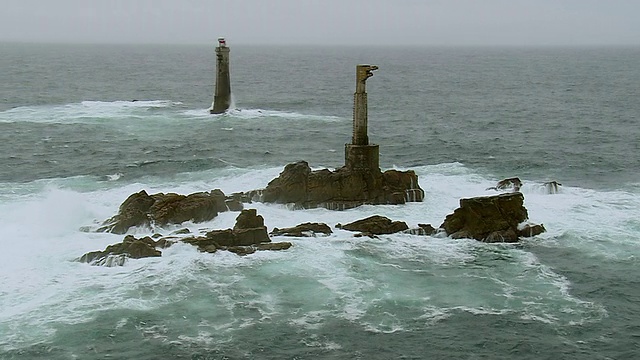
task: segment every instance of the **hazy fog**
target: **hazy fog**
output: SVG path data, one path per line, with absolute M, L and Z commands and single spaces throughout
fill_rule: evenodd
M 640 1 L 636 0 L 0 0 L 0 41 L 43 42 L 204 44 L 214 42 L 218 36 L 226 36 L 230 44 L 372 44 L 451 45 L 640 45 Z

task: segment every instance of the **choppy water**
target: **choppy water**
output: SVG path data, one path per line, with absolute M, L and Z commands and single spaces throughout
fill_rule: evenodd
M 0 45 L 0 261 L 0 359 L 186 358 L 191 359 L 424 358 L 633 359 L 640 350 L 640 290 L 636 274 L 640 256 L 639 119 L 640 49 L 390 48 L 235 47 L 231 43 L 232 83 L 236 109 L 222 116 L 209 115 L 214 79 L 213 47 L 15 45 Z M 427 201 L 399 206 L 366 206 L 338 213 L 322 209 L 293 211 L 278 205 L 253 204 L 270 229 L 312 221 L 333 225 L 378 214 L 413 225 L 424 222 L 438 226 L 463 197 L 490 194 L 485 189 L 501 178 L 520 175 L 530 219 L 545 225 L 549 232 L 516 245 L 484 244 L 473 241 L 395 234 L 369 240 L 338 229 L 329 237 L 290 239 L 295 244 L 289 251 L 257 253 L 243 258 L 230 253 L 203 254 L 186 244 L 163 250 L 163 257 L 130 261 L 120 268 L 94 267 L 72 261 L 78 256 L 122 240 L 121 236 L 79 231 L 113 215 L 126 196 L 139 190 L 186 193 L 220 188 L 227 193 L 264 187 L 288 163 L 304 158 L 314 167 L 341 167 L 344 143 L 350 140 L 354 70 L 357 63 L 374 63 L 381 68 L 368 82 L 371 141 L 381 145 L 381 167 L 416 170 Z M 236 213 L 223 213 L 211 222 L 163 229 L 164 234 L 185 226 L 191 229 L 232 227 Z M 545 195 L 541 183 L 553 179 L 563 183 L 560 194 Z

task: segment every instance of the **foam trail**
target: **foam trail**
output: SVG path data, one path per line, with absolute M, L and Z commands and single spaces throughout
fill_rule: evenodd
M 305 114 L 294 112 L 289 112 L 273 110 L 257 109 L 243 109 L 232 106 L 229 110 L 222 114 L 210 114 L 209 111 L 211 108 L 207 109 L 187 110 L 183 112 L 183 115 L 192 118 L 219 118 L 230 119 L 253 120 L 257 119 L 264 120 L 279 120 L 277 119 L 292 120 L 319 121 L 330 122 L 341 122 L 346 120 L 340 117 L 327 115 L 319 115 Z
M 146 101 L 114 101 L 110 102 L 100 101 L 86 101 L 62 105 L 27 106 L 19 107 L 0 112 L 0 122 L 7 122 L 66 123 L 90 123 L 99 119 L 101 120 L 137 117 L 149 117 L 147 110 L 152 109 L 161 109 L 170 108 L 183 103 L 166 100 L 148 100 Z

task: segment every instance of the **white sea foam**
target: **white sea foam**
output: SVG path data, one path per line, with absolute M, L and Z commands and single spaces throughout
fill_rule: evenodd
M 241 120 L 264 120 L 268 119 L 279 120 L 289 120 L 312 121 L 335 122 L 345 121 L 345 119 L 337 116 L 317 115 L 299 113 L 273 110 L 259 109 L 251 109 L 233 108 L 222 114 L 210 114 L 208 109 L 185 110 L 182 115 L 195 118 L 214 118 L 234 120 L 234 119 Z
M 192 311 L 210 326 L 178 339 L 167 335 L 167 341 L 210 343 L 211 328 L 226 336 L 250 325 L 287 317 L 290 324 L 311 330 L 323 326 L 323 318 L 334 317 L 360 324 L 367 331 L 387 333 L 406 331 L 416 324 L 396 313 L 403 309 L 414 309 L 425 322 L 437 322 L 460 310 L 474 314 L 514 314 L 531 321 L 574 324 L 606 317 L 603 307 L 572 296 L 570 281 L 543 263 L 525 247 L 479 243 L 471 240 L 454 240 L 447 237 L 423 237 L 405 234 L 384 235 L 374 239 L 353 237 L 351 232 L 337 229 L 329 237 L 272 239 L 293 242 L 292 249 L 281 252 L 259 252 L 243 258 L 224 251 L 213 254 L 200 253 L 190 245 L 180 243 L 163 250 L 163 257 L 127 261 L 124 266 L 114 268 L 94 267 L 72 261 L 79 256 L 122 240 L 123 236 L 79 231 L 81 227 L 92 226 L 113 215 L 122 201 L 136 191 L 189 193 L 219 188 L 228 193 L 264 187 L 282 168 L 246 169 L 229 168 L 182 174 L 167 181 L 155 178 L 135 183 L 103 181 L 88 176 L 12 185 L 1 190 L 0 221 L 0 333 L 5 340 L 2 347 L 42 341 L 52 335 L 53 323 L 76 323 L 90 320 L 102 311 L 113 309 L 153 310 L 190 298 Z M 524 243 L 575 248 L 595 258 L 640 256 L 637 220 L 640 216 L 640 196 L 626 192 L 607 192 L 564 186 L 562 193 L 549 195 L 536 190 L 536 182 L 524 180 L 525 205 L 533 222 L 544 224 L 548 231 Z M 248 205 L 262 215 L 268 228 L 293 226 L 304 222 L 345 223 L 376 214 L 407 222 L 411 227 L 423 222 L 436 226 L 459 205 L 459 198 L 493 194 L 485 189 L 493 182 L 456 163 L 416 167 L 427 201 L 399 206 L 365 206 L 341 212 L 318 209 L 292 211 L 285 205 L 255 203 Z M 227 212 L 204 224 L 187 223 L 156 230 L 166 234 L 184 226 L 196 234 L 206 229 L 232 228 L 237 213 Z M 149 235 L 149 229 L 132 230 L 135 235 Z
M 111 102 L 97 101 L 84 101 L 80 103 L 74 103 L 62 105 L 23 106 L 0 112 L 0 122 L 27 122 L 50 123 L 93 123 L 97 121 L 103 121 L 117 119 L 150 118 L 148 110 L 163 108 L 168 108 L 180 105 L 180 102 L 174 102 L 166 100 L 151 100 L 147 101 L 115 101 Z

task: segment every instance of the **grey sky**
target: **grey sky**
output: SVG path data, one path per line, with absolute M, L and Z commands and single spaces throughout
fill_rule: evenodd
M 231 44 L 359 44 L 460 45 L 640 45 L 640 0 L 0 0 L 0 41 L 51 42 L 205 44 L 214 42 L 218 36 L 225 36 Z

